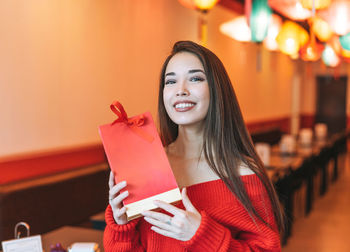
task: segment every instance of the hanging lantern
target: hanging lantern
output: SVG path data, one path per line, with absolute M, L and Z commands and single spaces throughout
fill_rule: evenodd
M 214 7 L 218 0 L 177 0 L 185 7 L 191 9 L 196 9 L 204 11 L 207 11 Z
M 244 0 L 244 13 L 246 17 L 248 25 L 249 27 L 250 23 L 250 18 L 252 7 L 252 0 Z
M 262 42 L 267 35 L 268 27 L 269 25 L 272 12 L 271 8 L 268 5 L 267 0 L 254 0 L 252 3 L 252 7 L 250 16 L 250 20 L 249 24 L 251 31 L 251 40 L 254 42 Z
M 316 37 L 313 29 L 310 29 L 310 38 L 309 42 L 304 45 L 300 50 L 300 55 L 303 60 L 308 61 L 316 61 L 319 59 L 320 59 L 322 51 L 323 51 L 323 45 L 320 44 L 316 42 Z M 315 18 L 312 18 L 308 20 L 310 28 L 311 27 L 315 26 L 314 25 Z
M 242 15 L 243 16 L 239 16 L 228 22 L 221 24 L 219 30 L 224 34 L 238 41 L 245 42 L 251 41 L 251 32 L 247 22 L 246 16 Z
M 316 10 L 323 9 L 327 7 L 331 4 L 331 0 L 300 0 L 301 3 L 304 8 L 311 9 L 313 8 L 313 3 L 314 5 Z
M 276 41 L 276 38 L 281 28 L 282 24 L 282 18 L 279 16 L 275 14 L 272 14 L 270 24 L 268 28 L 268 32 L 266 37 L 263 41 L 263 44 L 265 48 L 271 51 L 275 51 L 278 50 L 278 45 Z
M 327 44 L 323 52 L 322 53 L 322 60 L 324 63 L 326 65 L 330 67 L 335 67 L 340 63 L 340 59 L 333 49 L 332 47 Z
M 217 0 L 194 0 L 196 7 L 201 10 L 209 10 L 214 7 L 214 5 L 219 1 Z
M 342 49 L 341 53 L 341 57 L 342 56 L 344 61 L 348 63 L 350 63 L 350 51 Z
M 335 35 L 333 35 L 329 41 L 327 43 L 335 52 L 336 54 L 340 54 L 342 49 L 342 47 L 339 40 L 339 37 Z
M 307 31 L 300 26 L 294 22 L 290 21 L 285 21 L 287 22 L 284 22 L 280 31 L 276 38 L 279 48 L 282 52 L 289 55 L 293 55 L 299 52 L 300 47 L 304 45 L 308 42 L 309 38 Z
M 198 20 L 199 26 L 198 31 L 198 35 L 200 42 L 201 46 L 206 46 L 207 42 L 207 24 L 206 15 L 205 15 L 210 9 L 214 7 L 214 5 L 219 1 L 217 0 L 179 0 L 180 3 L 184 6 L 191 9 L 196 9 L 200 11 L 200 14 Z
M 300 45 L 301 47 L 305 45 L 309 40 L 309 35 L 307 31 L 303 28 L 300 25 L 299 27 L 299 39 Z
M 312 16 L 312 12 L 309 10 L 304 8 L 301 3 L 297 0 L 269 0 L 268 2 L 270 7 L 285 16 L 293 20 L 301 21 L 307 19 Z
M 330 26 L 335 33 L 339 35 L 344 35 L 349 32 L 350 32 L 350 1 L 346 0 L 333 0 L 332 4 L 326 9 L 319 12 L 318 15 L 324 19 Z
M 342 48 L 346 50 L 350 50 L 350 32 L 345 35 L 340 37 L 339 38 L 340 43 L 342 47 Z
M 330 26 L 327 22 L 322 19 L 318 17 L 314 17 L 312 23 L 312 30 L 318 39 L 323 42 L 327 41 L 332 37 L 333 33 L 333 32 Z
M 341 56 L 345 58 L 350 59 L 350 50 L 348 50 L 342 49 L 341 52 Z
M 300 56 L 302 60 L 307 61 L 316 61 L 320 59 L 324 46 L 321 44 L 314 42 L 309 41 L 305 46 L 303 46 L 300 50 Z
M 192 9 L 196 9 L 196 5 L 194 0 L 178 0 L 181 4 L 182 5 L 187 8 Z

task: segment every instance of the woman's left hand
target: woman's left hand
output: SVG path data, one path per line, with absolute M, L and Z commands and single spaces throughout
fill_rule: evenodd
M 186 191 L 186 187 L 182 191 L 182 201 L 184 206 L 186 210 L 181 209 L 169 204 L 162 201 L 155 201 L 154 203 L 160 208 L 172 214 L 173 217 L 169 216 L 169 215 L 153 211 L 146 211 L 142 213 L 145 216 L 144 219 L 153 226 L 150 228 L 155 232 L 168 237 L 183 241 L 187 241 L 191 239 L 195 234 L 199 227 L 201 222 L 201 215 L 195 208 L 190 201 L 188 197 Z

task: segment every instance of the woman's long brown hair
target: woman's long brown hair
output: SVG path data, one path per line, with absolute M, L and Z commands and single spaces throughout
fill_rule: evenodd
M 238 198 L 255 222 L 255 217 L 267 224 L 257 212 L 249 198 L 242 181 L 239 172 L 239 167 L 242 161 L 257 175 L 263 184 L 270 198 L 278 229 L 283 232 L 283 216 L 277 195 L 260 159 L 256 152 L 250 136 L 245 125 L 243 118 L 233 87 L 226 71 L 220 59 L 212 52 L 206 48 L 190 41 L 178 41 L 174 46 L 171 53 L 164 62 L 161 73 L 160 80 L 158 102 L 158 109 L 160 132 L 164 147 L 175 141 L 178 135 L 178 126 L 172 122 L 165 109 L 163 99 L 163 90 L 165 82 L 165 72 L 169 61 L 176 53 L 183 52 L 188 52 L 192 53 L 198 57 L 203 65 L 206 75 L 210 92 L 210 102 L 207 115 L 204 124 L 204 135 L 203 148 L 205 159 L 213 171 L 221 178 L 232 193 Z

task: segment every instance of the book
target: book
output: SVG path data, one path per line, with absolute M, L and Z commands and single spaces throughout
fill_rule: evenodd
M 127 209 L 126 213 L 129 220 L 141 217 L 141 212 L 147 210 L 153 210 L 158 207 L 152 203 L 155 200 L 161 200 L 170 203 L 175 203 L 181 200 L 181 194 L 165 152 L 152 117 L 149 112 L 129 118 L 128 117 L 122 105 L 118 102 L 114 102 L 111 106 L 112 111 L 118 115 L 118 119 L 110 124 L 100 125 L 99 131 L 108 161 L 111 169 L 115 175 L 116 183 L 124 180 L 128 182 L 125 190 L 129 190 L 129 196 L 122 202 Z

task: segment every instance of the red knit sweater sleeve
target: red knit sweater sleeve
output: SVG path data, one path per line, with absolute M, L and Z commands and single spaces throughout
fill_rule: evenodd
M 271 227 L 269 227 L 264 223 L 256 218 L 253 220 L 242 206 L 240 211 L 231 212 L 229 211 L 230 207 L 228 205 L 227 210 L 221 210 L 220 214 L 222 219 L 225 219 L 229 225 L 222 225 L 209 216 L 205 211 L 201 211 L 202 220 L 200 226 L 195 235 L 192 239 L 182 244 L 188 251 L 218 251 L 222 252 L 227 251 L 281 251 L 280 238 L 276 225 L 271 206 L 270 201 L 265 190 L 260 186 L 252 188 L 251 189 L 248 184 L 248 194 L 250 197 L 254 206 L 265 221 L 271 225 Z
M 140 242 L 139 232 L 137 230 L 137 225 L 140 219 L 133 220 L 128 223 L 124 225 L 120 225 L 116 224 L 113 217 L 113 213 L 109 204 L 105 212 L 106 227 L 104 233 L 103 242 L 105 251 L 112 252 L 141 251 L 145 251 L 142 246 Z
M 183 242 L 183 246 L 189 251 L 220 251 L 218 252 L 230 251 L 281 251 L 280 245 L 279 234 L 276 232 L 268 228 L 264 228 L 260 225 L 261 230 L 254 232 L 243 232 L 236 237 L 232 237 L 229 229 L 210 218 L 205 212 L 201 212 L 202 220 L 200 227 L 194 237 L 189 242 Z M 250 224 L 254 225 L 256 224 L 252 223 Z

